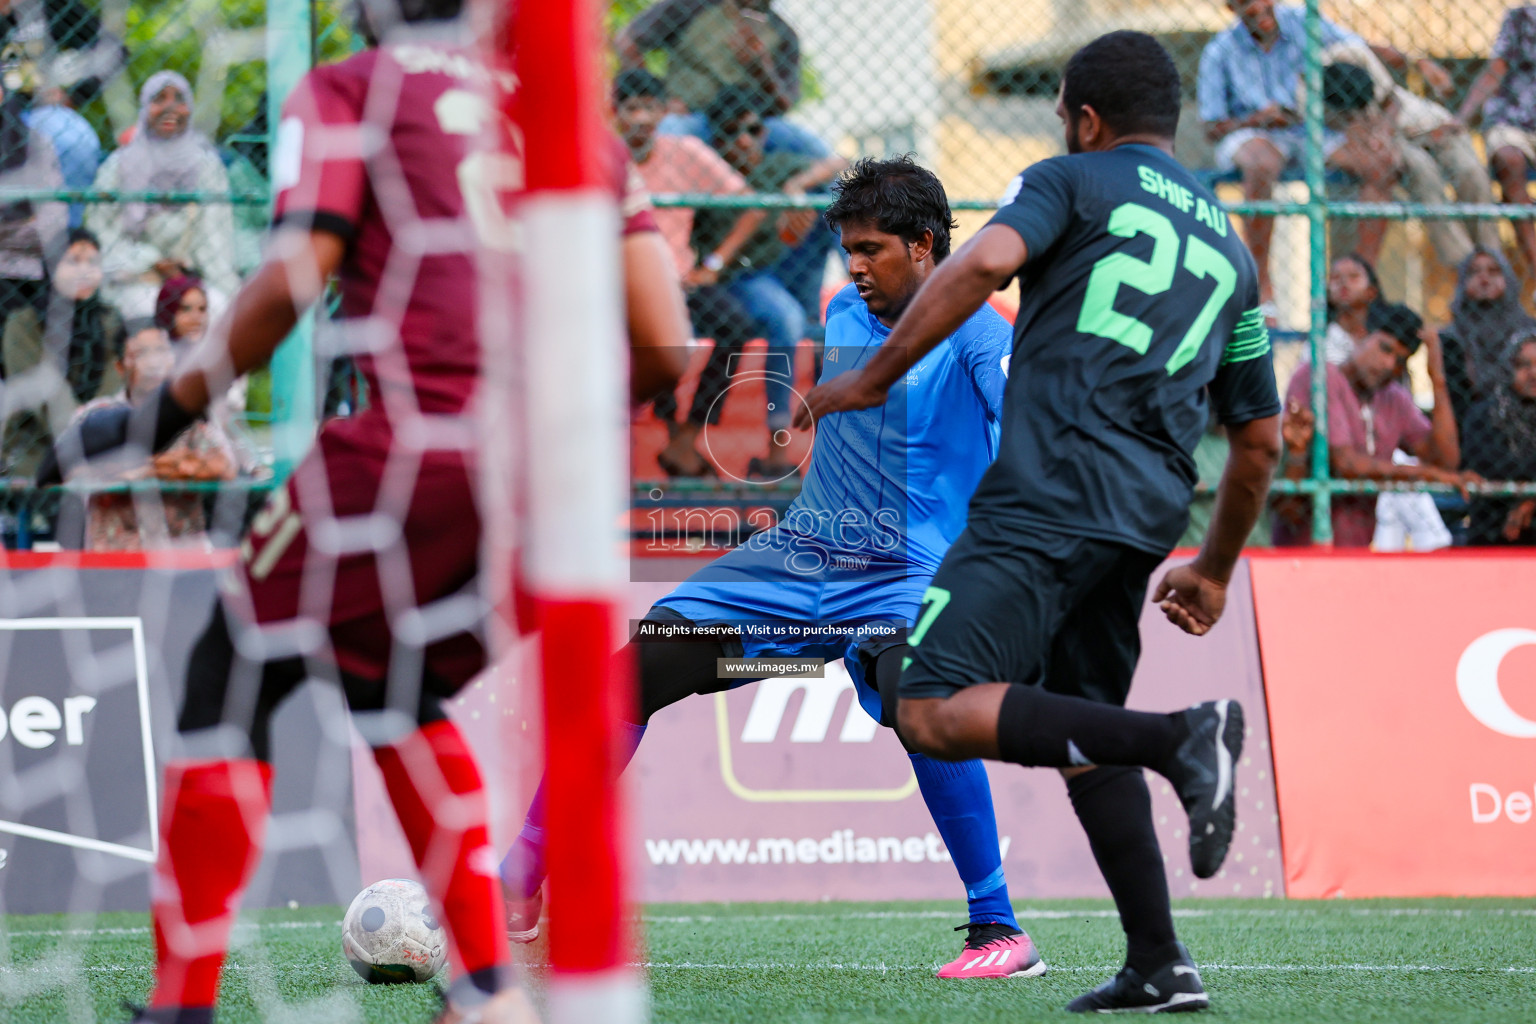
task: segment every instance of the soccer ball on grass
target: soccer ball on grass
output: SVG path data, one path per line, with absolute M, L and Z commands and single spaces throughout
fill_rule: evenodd
M 413 879 L 385 879 L 367 887 L 354 898 L 345 915 L 342 926 L 342 946 L 344 955 L 357 973 L 370 983 L 426 982 L 439 973 L 446 959 L 446 937 L 434 914 L 430 899 L 424 887 Z

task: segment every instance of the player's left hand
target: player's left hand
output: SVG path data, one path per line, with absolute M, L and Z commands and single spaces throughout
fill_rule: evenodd
M 814 388 L 805 396 L 805 400 L 796 413 L 793 426 L 799 430 L 806 430 L 823 417 L 833 413 L 863 409 L 883 404 L 888 396 L 886 390 L 869 384 L 862 371 L 855 370 L 844 373 Z
M 1226 584 L 1219 582 L 1197 571 L 1191 563 L 1171 569 L 1158 584 L 1152 599 L 1157 602 L 1169 621 L 1191 635 L 1202 636 L 1209 632 L 1223 614 L 1226 598 Z

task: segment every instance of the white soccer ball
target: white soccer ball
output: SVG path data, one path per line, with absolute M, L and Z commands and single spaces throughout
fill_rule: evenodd
M 426 890 L 415 880 L 396 878 L 379 881 L 364 889 L 351 903 L 342 922 L 342 947 L 344 955 L 357 973 L 370 983 L 426 982 L 439 973 L 446 959 L 447 943 L 445 932 L 438 922 Z

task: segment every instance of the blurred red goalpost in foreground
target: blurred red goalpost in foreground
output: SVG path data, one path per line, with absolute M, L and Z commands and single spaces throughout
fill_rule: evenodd
M 517 104 L 526 153 L 526 183 L 516 209 L 522 232 L 517 285 L 526 449 L 522 582 L 536 602 L 541 638 L 546 780 L 550 987 L 549 1016 L 553 1024 L 582 1021 L 628 1024 L 646 1018 L 644 988 L 632 961 L 616 730 L 631 696 L 627 672 L 610 655 L 610 639 L 620 626 L 623 562 L 611 536 L 625 509 L 626 452 L 622 430 L 627 399 L 619 272 L 619 214 L 605 165 L 599 63 L 601 28 L 593 0 L 509 0 L 515 12 L 513 67 L 519 80 Z

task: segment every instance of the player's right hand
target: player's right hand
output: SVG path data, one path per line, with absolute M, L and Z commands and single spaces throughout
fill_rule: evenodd
M 844 373 L 812 389 L 805 397 L 804 402 L 796 412 L 793 426 L 797 429 L 806 430 L 823 417 L 838 412 L 859 410 L 884 404 L 888 396 L 887 390 L 869 384 L 863 371 L 857 370 Z
M 1169 621 L 1191 635 L 1202 636 L 1209 632 L 1223 614 L 1226 597 L 1226 585 L 1201 573 L 1191 563 L 1171 569 L 1162 579 L 1155 590 L 1152 600 L 1159 604 Z

